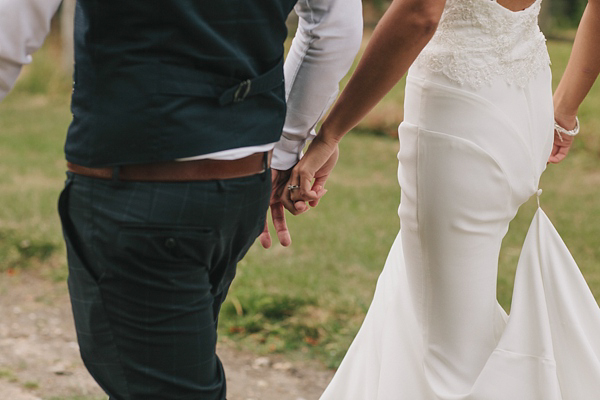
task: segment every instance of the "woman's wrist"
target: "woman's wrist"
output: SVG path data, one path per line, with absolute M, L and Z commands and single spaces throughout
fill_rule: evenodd
M 335 129 L 329 124 L 328 124 L 326 120 L 322 125 L 318 132 L 318 133 L 315 139 L 323 142 L 329 146 L 334 147 L 338 145 L 344 135 L 343 133 L 341 134 L 336 133 Z
M 565 95 L 559 84 L 559 86 L 553 96 L 554 108 L 554 116 L 555 122 L 565 129 L 570 130 L 574 128 L 576 124 L 576 118 L 579 106 L 578 106 L 577 102 Z
M 554 117 L 555 121 L 558 125 L 567 130 L 573 130 L 577 124 L 576 116 L 577 117 L 576 111 L 575 113 L 563 113 L 555 110 Z

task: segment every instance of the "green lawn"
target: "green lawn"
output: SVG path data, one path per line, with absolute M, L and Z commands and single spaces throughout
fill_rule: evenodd
M 300 217 L 288 218 L 294 241 L 291 248 L 276 246 L 266 252 L 256 244 L 239 266 L 238 276 L 223 309 L 220 330 L 222 340 L 232 341 L 261 353 L 284 352 L 291 358 L 316 357 L 332 368 L 338 364 L 359 326 L 370 303 L 376 280 L 399 227 L 397 212 L 400 191 L 396 179 L 398 142 L 392 135 L 402 117 L 402 88 L 400 84 L 356 131 L 348 135 L 341 145 L 341 159 L 328 184 L 329 192 L 319 207 Z M 57 53 L 51 43 L 37 55 L 35 65 L 28 69 L 16 89 L 0 107 L 0 274 L 18 273 L 22 268 L 34 268 L 46 274 L 49 280 L 63 281 L 66 275 L 61 233 L 55 207 L 64 176 L 63 143 L 70 116 L 68 106 L 69 78 L 57 72 L 52 61 Z M 597 86 L 581 111 L 582 133 L 571 156 L 561 166 L 550 166 L 542 179 L 542 205 L 574 254 L 596 296 L 600 299 L 600 187 L 600 94 Z M 497 296 L 504 307 L 509 309 L 514 272 L 521 245 L 535 209 L 535 199 L 524 206 L 511 227 L 502 253 Z M 565 65 L 570 45 L 562 43 L 550 43 L 555 76 L 559 77 Z M 377 131 L 385 135 L 365 134 Z
M 62 149 L 66 130 L 70 120 L 69 102 L 70 78 L 56 68 L 54 60 L 60 55 L 54 41 L 50 40 L 37 54 L 34 64 L 25 69 L 15 89 L 0 105 L 0 205 L 0 273 L 10 273 L 33 265 L 39 266 L 54 279 L 62 279 L 66 276 L 62 238 L 56 210 L 57 199 L 64 179 L 65 163 Z

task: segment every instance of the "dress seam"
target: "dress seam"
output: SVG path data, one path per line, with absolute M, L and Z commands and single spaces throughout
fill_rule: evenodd
M 496 352 L 504 353 L 521 357 L 525 357 L 530 358 L 539 359 L 543 361 L 547 362 L 551 364 L 556 365 L 556 360 L 551 358 L 546 357 L 527 354 L 516 352 L 504 349 L 497 348 L 493 351 Z
M 510 203 L 513 196 L 513 191 L 512 187 L 508 184 L 509 180 L 508 175 L 504 169 L 495 157 L 475 143 L 463 138 L 446 133 L 428 129 L 424 129 L 417 127 L 419 136 L 421 131 L 424 131 L 444 136 L 467 143 L 471 146 L 475 147 L 483 153 L 492 160 L 501 172 L 504 179 L 504 183 L 507 188 L 509 192 L 507 203 L 505 205 L 507 213 L 510 213 Z M 418 184 L 417 186 L 417 199 L 418 197 Z M 417 214 L 417 223 L 418 221 L 418 212 Z M 417 166 L 418 164 L 418 158 L 417 160 Z

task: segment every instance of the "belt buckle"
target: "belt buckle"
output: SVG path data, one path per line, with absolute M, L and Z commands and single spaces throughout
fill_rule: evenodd
M 245 99 L 248 95 L 251 89 L 251 81 L 252 80 L 248 79 L 240 83 L 234 94 L 233 98 L 233 102 L 236 103 L 240 102 L 245 100 Z

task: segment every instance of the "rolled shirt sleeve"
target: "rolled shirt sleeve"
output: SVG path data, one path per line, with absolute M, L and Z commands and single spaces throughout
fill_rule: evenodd
M 19 74 L 23 65 L 31 62 L 31 54 L 41 46 L 50 29 L 50 22 L 60 4 L 61 0 L 0 0 L 0 100 L 2 100 L 11 89 Z
M 295 8 L 299 18 L 299 25 L 284 66 L 287 106 L 287 115 L 281 139 L 275 146 L 272 163 L 272 167 L 279 170 L 286 170 L 296 164 L 307 140 L 315 135 L 315 127 L 337 97 L 340 81 L 348 71 L 360 47 L 362 36 L 362 5 L 360 0 L 299 0 Z

